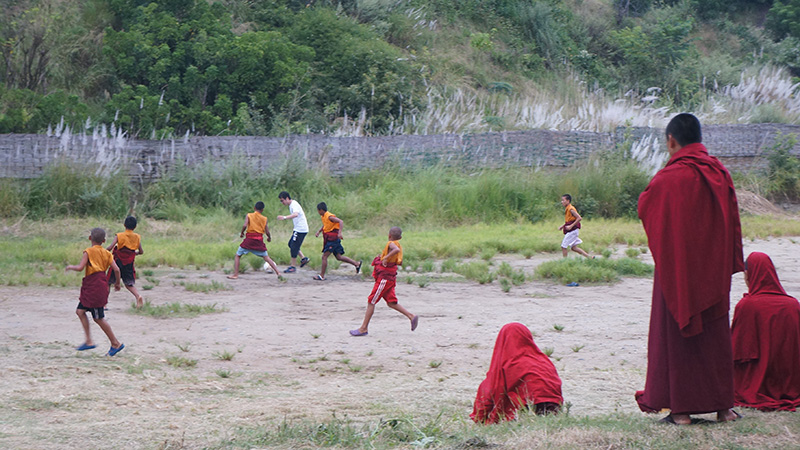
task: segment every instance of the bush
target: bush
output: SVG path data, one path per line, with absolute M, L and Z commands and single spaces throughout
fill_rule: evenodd
M 768 190 L 769 196 L 775 199 L 783 198 L 786 199 L 796 199 L 800 198 L 800 160 L 795 156 L 790 153 L 797 142 L 797 137 L 793 134 L 787 135 L 779 135 L 776 139 L 775 144 L 767 152 L 768 164 L 767 175 L 769 182 Z

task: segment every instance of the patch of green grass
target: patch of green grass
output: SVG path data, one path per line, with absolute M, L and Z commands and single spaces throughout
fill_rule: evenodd
M 150 283 L 156 286 L 160 284 L 160 280 L 157 279 L 151 276 L 147 277 L 144 278 Z
M 439 360 L 433 360 L 428 363 L 429 367 L 434 369 L 438 368 L 442 365 L 443 361 Z
M 612 256 L 613 252 L 611 249 L 607 248 L 601 251 L 601 254 L 604 259 L 608 259 Z
M 319 333 L 310 333 L 310 335 L 314 338 L 312 339 L 317 339 L 323 334 Z
M 456 273 L 462 275 L 467 279 L 476 281 L 480 284 L 485 284 L 493 282 L 496 278 L 496 275 L 490 271 L 489 264 L 484 261 L 474 261 L 472 262 L 465 263 L 456 267 Z
M 223 361 L 230 361 L 235 357 L 236 353 L 225 350 L 226 351 L 218 352 L 214 352 L 212 355 L 216 358 Z
M 206 293 L 215 292 L 223 290 L 232 290 L 232 287 L 224 283 L 219 282 L 215 280 L 212 280 L 211 283 L 191 282 L 180 282 L 180 285 L 184 287 L 187 291 L 194 292 L 199 292 Z
M 511 280 L 510 282 L 508 278 L 503 278 L 498 282 L 500 282 L 501 290 L 506 293 L 510 292 L 511 286 Z
M 153 305 L 147 300 L 142 308 L 130 308 L 129 312 L 133 314 L 158 318 L 181 317 L 185 318 L 190 317 L 196 317 L 203 314 L 210 314 L 224 312 L 228 309 L 224 307 L 218 307 L 216 303 L 207 305 L 187 304 L 176 302 L 159 305 Z
M 432 260 L 428 259 L 424 261 L 423 262 L 420 267 L 421 271 L 425 273 L 433 272 L 435 269 L 435 262 Z
M 152 290 L 154 287 L 153 285 L 147 284 L 142 286 L 142 289 L 146 291 Z
M 554 351 L 554 348 L 550 347 L 542 347 L 541 349 L 544 354 L 549 357 L 551 357 Z
M 416 280 L 417 284 L 420 288 L 424 288 L 428 286 L 430 283 L 430 278 L 426 276 L 422 277 L 418 277 Z
M 363 368 L 362 366 L 353 365 L 349 365 L 348 367 L 350 371 L 356 373 L 360 372 Z
M 177 348 L 183 352 L 188 352 L 190 351 L 191 343 L 187 342 L 186 343 L 180 344 L 176 344 Z
M 581 349 L 585 347 L 585 345 L 576 345 L 571 347 L 572 351 L 576 353 L 580 351 Z
M 459 265 L 459 261 L 455 258 L 449 258 L 442 262 L 440 269 L 440 273 L 455 273 L 456 269 Z
M 154 275 L 154 271 L 149 269 L 145 269 L 147 270 L 141 270 L 142 275 L 146 277 L 151 277 Z
M 535 271 L 535 276 L 540 279 L 552 279 L 561 283 L 578 282 L 613 282 L 618 281 L 620 276 L 632 276 L 645 277 L 652 276 L 655 267 L 632 258 L 624 258 L 616 260 L 610 259 L 597 259 L 589 260 L 582 258 L 563 258 L 558 260 L 548 261 L 538 266 Z
M 490 261 L 497 253 L 497 250 L 494 248 L 487 248 L 480 253 L 480 258 L 486 261 Z
M 641 253 L 639 249 L 637 248 L 627 248 L 625 252 L 626 256 L 630 258 L 634 258 L 638 257 Z
M 218 369 L 214 372 L 221 378 L 227 378 L 231 377 L 232 373 L 230 370 Z
M 170 356 L 166 358 L 166 363 L 171 366 L 179 368 L 188 368 L 195 367 L 198 361 L 194 359 L 191 359 L 179 356 Z
M 553 327 L 554 330 L 559 332 L 563 331 L 565 327 L 562 325 L 558 324 L 554 324 Z

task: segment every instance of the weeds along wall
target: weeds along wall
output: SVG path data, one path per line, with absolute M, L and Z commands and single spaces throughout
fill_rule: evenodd
M 317 135 L 294 135 L 283 137 L 198 137 L 164 140 L 135 140 L 113 133 L 71 133 L 68 129 L 52 135 L 0 135 L 0 178 L 36 178 L 51 164 L 63 162 L 94 167 L 97 175 L 104 175 L 121 171 L 142 182 L 154 181 L 176 165 L 193 166 L 202 162 L 241 158 L 255 171 L 267 170 L 293 156 L 300 157 L 310 170 L 323 170 L 332 175 L 343 175 L 381 167 L 388 163 L 419 165 L 459 163 L 466 167 L 488 168 L 544 166 L 565 167 L 596 152 L 619 148 L 630 148 L 640 159 L 663 152 L 663 129 L 620 127 L 613 133 L 537 130 L 460 135 L 408 135 L 377 137 L 340 137 Z M 746 173 L 766 167 L 766 153 L 781 135 L 800 134 L 800 126 L 780 124 L 750 124 L 746 125 L 708 125 L 703 128 L 705 145 L 733 171 Z M 790 153 L 800 156 L 800 143 Z M 663 156 L 652 160 L 663 164 Z

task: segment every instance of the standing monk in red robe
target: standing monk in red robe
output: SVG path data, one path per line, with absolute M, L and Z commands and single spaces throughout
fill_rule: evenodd
M 793 297 L 787 295 L 780 282 L 771 259 L 765 253 L 753 252 L 747 259 L 745 278 L 749 291 L 736 306 L 732 327 L 734 371 L 735 404 L 765 411 L 781 410 L 794 411 L 800 406 L 800 303 Z
M 648 362 L 645 389 L 635 394 L 641 411 L 654 412 L 669 409 L 671 413 L 662 421 L 683 425 L 692 423 L 690 415 L 715 412 L 719 422 L 736 420 L 739 416 L 733 409 L 733 364 L 729 323 L 729 298 L 732 275 L 744 269 L 738 207 L 734 187 L 729 173 L 717 159 L 709 155 L 703 144 L 700 123 L 692 114 L 679 114 L 671 120 L 666 129 L 667 145 L 670 156 L 668 163 L 652 180 L 639 199 L 638 211 L 648 238 L 649 246 L 655 262 L 655 273 L 648 345 Z

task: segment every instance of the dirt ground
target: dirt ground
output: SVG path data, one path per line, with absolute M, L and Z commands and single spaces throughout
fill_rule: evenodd
M 360 325 L 371 283 L 353 275 L 351 267 L 342 265 L 324 283 L 311 280 L 313 271 L 302 269 L 283 283 L 264 273 L 249 272 L 232 282 L 219 272 L 155 270 L 159 285 L 144 294 L 151 303 L 215 304 L 227 311 L 190 318 L 151 318 L 131 314 L 129 292 L 112 293 L 107 318 L 126 348 L 114 358 L 104 356 L 109 343 L 94 323 L 91 330 L 99 348 L 79 353 L 73 349 L 84 339 L 74 312 L 79 289 L 0 287 L 0 447 L 21 449 L 202 447 L 217 444 L 238 428 L 290 420 L 326 420 L 333 414 L 363 421 L 406 415 L 414 417 L 446 410 L 467 420 L 478 385 L 487 371 L 497 331 L 506 323 L 518 320 L 533 329 L 538 346 L 552 348 L 554 361 L 562 379 L 564 396 L 573 415 L 595 415 L 613 412 L 638 413 L 632 393 L 643 387 L 652 279 L 625 279 L 616 284 L 569 287 L 534 280 L 504 294 L 497 283 L 482 285 L 466 281 L 435 281 L 424 287 L 400 282 L 397 291 L 401 303 L 420 317 L 419 329 L 411 333 L 408 319 L 380 304 L 366 337 L 351 337 L 347 331 Z M 787 292 L 800 295 L 800 240 L 782 238 L 745 243 L 745 254 L 758 250 L 772 255 Z M 188 292 L 180 281 L 209 283 L 214 279 L 233 288 L 208 294 Z M 499 257 L 530 274 L 536 265 L 559 255 L 537 255 L 530 259 Z M 733 279 L 732 307 L 746 289 L 741 273 Z M 198 361 L 194 367 L 175 367 L 167 363 L 176 358 Z

